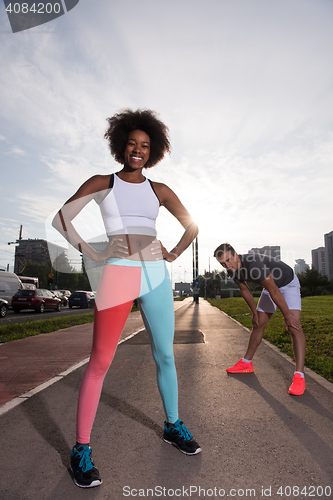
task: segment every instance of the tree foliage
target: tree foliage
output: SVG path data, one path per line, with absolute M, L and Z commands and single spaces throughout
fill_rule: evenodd
M 91 290 L 88 277 L 83 267 L 83 272 L 78 272 L 75 268 L 71 266 L 68 261 L 66 262 L 62 262 L 61 269 L 67 272 L 60 272 L 52 268 L 51 260 L 47 263 L 40 263 L 29 261 L 21 274 L 22 276 L 37 277 L 39 280 L 39 287 L 41 288 L 64 289 L 72 291 L 79 290 Z M 49 280 L 48 275 L 53 273 L 53 282 L 51 288 L 48 284 Z
M 307 289 L 310 293 L 313 297 L 319 291 L 320 287 L 327 288 L 329 287 L 329 281 L 327 276 L 322 274 L 316 269 L 314 267 L 306 270 L 302 273 L 298 275 L 302 289 Z
M 230 287 L 230 281 L 227 274 L 224 270 L 219 271 L 214 269 L 212 272 L 207 272 L 203 275 L 199 275 L 197 279 L 199 283 L 199 296 L 204 297 L 211 298 L 215 298 L 215 291 L 217 286 L 222 290 Z

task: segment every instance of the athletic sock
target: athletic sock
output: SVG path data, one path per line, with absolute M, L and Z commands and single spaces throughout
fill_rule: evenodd
M 299 371 L 296 371 L 293 373 L 297 374 L 299 374 L 303 377 L 301 378 L 305 378 L 304 373 Z
M 247 360 L 246 358 L 242 358 L 242 362 L 243 361 L 247 363 L 249 363 L 253 360 Z

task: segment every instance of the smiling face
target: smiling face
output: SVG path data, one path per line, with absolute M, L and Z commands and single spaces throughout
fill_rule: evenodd
M 217 259 L 221 264 L 224 268 L 232 270 L 234 272 L 238 270 L 241 266 L 241 262 L 239 257 L 236 251 L 234 255 L 229 251 L 224 252 L 221 256 L 217 257 Z
M 130 167 L 130 169 L 136 170 L 144 167 L 149 158 L 150 152 L 150 139 L 148 135 L 144 132 L 140 130 L 133 130 L 129 135 L 125 146 L 124 155 L 124 163 L 125 167 Z

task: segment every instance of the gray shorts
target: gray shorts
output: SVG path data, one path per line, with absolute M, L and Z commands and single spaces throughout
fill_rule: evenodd
M 295 275 L 293 280 L 287 285 L 279 289 L 283 296 L 290 310 L 301 310 L 301 301 L 300 284 L 297 276 Z M 257 306 L 257 310 L 261 312 L 270 313 L 275 313 L 277 308 L 268 291 L 264 288 L 261 295 Z

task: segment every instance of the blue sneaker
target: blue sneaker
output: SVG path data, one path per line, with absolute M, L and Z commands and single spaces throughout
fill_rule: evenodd
M 74 483 L 79 487 L 84 488 L 88 488 L 98 486 L 102 484 L 102 481 L 100 477 L 99 471 L 94 467 L 94 463 L 91 457 L 92 450 L 90 446 L 84 445 L 79 445 L 78 447 L 74 446 L 71 453 L 71 458 L 70 469 L 72 473 Z
M 163 440 L 167 443 L 171 444 L 179 449 L 183 453 L 187 455 L 194 455 L 199 453 L 202 451 L 198 443 L 194 440 L 192 435 L 180 419 L 179 419 L 173 424 L 175 425 L 168 428 L 165 421 L 164 429 Z

